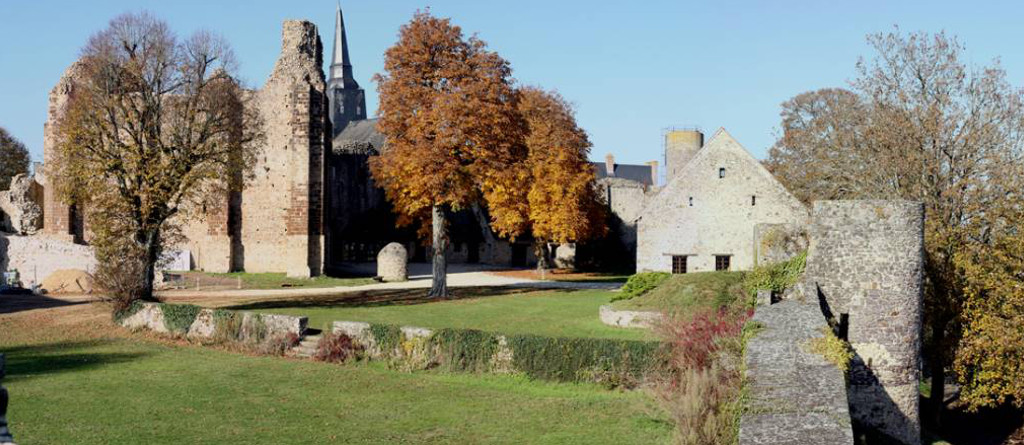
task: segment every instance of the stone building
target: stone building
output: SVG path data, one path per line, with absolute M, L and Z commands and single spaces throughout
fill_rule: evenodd
M 697 146 L 703 138 L 690 130 L 668 133 L 666 142 L 667 184 L 645 203 L 637 222 L 637 270 L 674 272 L 679 273 L 715 270 L 746 270 L 754 267 L 756 255 L 755 233 L 758 226 L 782 224 L 806 226 L 809 216 L 807 209 L 795 198 L 741 145 L 725 129 L 719 129 L 705 145 Z

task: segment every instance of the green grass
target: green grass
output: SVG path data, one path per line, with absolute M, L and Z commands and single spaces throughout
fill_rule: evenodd
M 672 428 L 651 414 L 651 402 L 643 392 L 606 391 L 595 385 L 535 382 L 520 377 L 429 372 L 405 373 L 370 364 L 338 365 L 270 357 L 257 357 L 192 346 L 170 346 L 152 341 L 117 339 L 26 345 L 8 344 L 0 337 L 0 349 L 8 352 L 8 378 L 4 381 L 11 394 L 9 418 L 17 442 L 23 444 L 85 444 L 272 443 L 278 444 L 339 443 L 669 443 Z
M 292 315 L 304 315 L 309 317 L 309 327 L 321 329 L 327 328 L 335 321 L 357 321 L 434 328 L 464 328 L 512 334 L 524 333 L 556 337 L 585 337 L 627 339 L 649 339 L 652 335 L 646 331 L 611 327 L 602 323 L 599 318 L 599 307 L 610 302 L 613 292 L 598 290 L 550 291 L 533 292 L 439 301 L 420 304 L 365 306 L 278 307 L 259 309 L 258 312 Z
M 173 272 L 185 275 L 187 287 L 191 288 L 196 286 L 196 277 L 200 278 L 200 286 L 213 284 L 228 285 L 235 285 L 240 277 L 242 289 L 274 289 L 290 287 L 321 288 L 362 285 L 376 283 L 372 278 L 360 277 L 346 277 L 340 278 L 324 276 L 320 276 L 309 278 L 300 278 L 288 277 L 283 273 L 249 273 L 243 272 L 221 273 L 196 272 Z
M 733 304 L 737 299 L 742 300 L 746 297 L 742 284 L 744 272 L 698 272 L 673 275 L 658 287 L 640 296 L 615 302 L 614 307 L 619 309 L 659 311 L 689 311 L 698 307 L 716 307 Z

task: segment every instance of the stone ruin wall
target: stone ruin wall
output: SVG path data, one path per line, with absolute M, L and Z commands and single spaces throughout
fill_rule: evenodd
M 46 171 L 46 166 L 53 166 L 58 142 L 57 130 L 56 126 L 65 113 L 68 105 L 68 101 L 74 88 L 75 79 L 80 76 L 81 64 L 77 61 L 65 70 L 60 79 L 48 95 L 49 105 L 47 119 L 44 125 L 44 168 L 41 176 L 44 187 L 43 196 L 43 233 L 52 236 L 57 236 L 69 241 L 73 239 L 76 225 L 73 220 L 75 216 L 70 205 L 62 202 L 58 198 L 50 176 Z
M 921 203 L 906 201 L 818 201 L 814 205 L 804 291 L 810 299 L 819 296 L 823 313 L 841 321 L 843 313 L 848 315 L 847 338 L 855 353 L 849 376 L 848 398 L 854 423 L 885 434 L 903 443 L 918 444 L 920 439 L 919 408 L 920 353 L 921 339 L 924 211 Z

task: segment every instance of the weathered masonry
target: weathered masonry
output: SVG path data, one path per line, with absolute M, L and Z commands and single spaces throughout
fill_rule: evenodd
M 699 139 L 678 137 L 679 141 L 665 145 L 670 161 L 687 163 L 681 167 L 669 164 L 669 183 L 650 200 L 642 211 L 637 224 L 637 270 L 681 273 L 716 270 L 747 270 L 754 266 L 757 252 L 755 234 L 759 226 L 772 225 L 806 226 L 808 218 L 807 209 L 796 199 L 748 152 L 725 129 L 720 129 L 705 145 L 695 152 L 694 146 Z

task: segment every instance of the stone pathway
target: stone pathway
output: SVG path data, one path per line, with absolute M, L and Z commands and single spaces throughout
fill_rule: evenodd
M 215 291 L 175 290 L 158 292 L 157 296 L 169 298 L 192 298 L 199 297 L 222 298 L 282 298 L 308 296 L 325 296 L 379 290 L 423 289 L 431 287 L 431 277 L 427 274 L 415 274 L 417 271 L 410 267 L 410 280 L 405 282 L 377 283 L 365 285 L 318 288 L 249 289 Z M 506 277 L 482 271 L 462 268 L 455 268 L 447 274 L 448 288 L 469 287 L 502 287 L 548 289 L 595 289 L 612 290 L 620 287 L 622 283 L 592 282 L 568 282 L 546 281 Z

